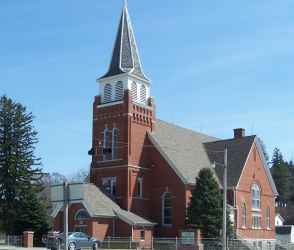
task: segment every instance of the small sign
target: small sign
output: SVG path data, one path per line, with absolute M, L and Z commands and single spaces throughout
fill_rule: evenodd
M 195 232 L 191 231 L 182 231 L 181 234 L 181 243 L 185 245 L 194 245 L 195 243 Z
M 69 185 L 68 183 L 69 198 L 68 196 L 69 202 L 76 201 L 82 201 L 84 198 L 84 184 L 82 183 L 70 183 Z M 51 188 L 51 202 L 55 203 L 56 204 L 63 204 L 64 202 L 64 185 L 62 184 L 58 185 L 52 185 Z

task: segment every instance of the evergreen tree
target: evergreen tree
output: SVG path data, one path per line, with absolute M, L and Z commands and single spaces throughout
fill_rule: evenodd
M 219 186 L 211 170 L 209 169 L 202 169 L 196 179 L 196 184 L 194 189 L 192 192 L 192 196 L 190 204 L 188 211 L 188 222 L 194 225 L 198 228 L 201 229 L 204 237 L 209 238 L 220 237 L 220 230 L 222 227 L 222 196 L 220 191 Z
M 289 178 L 290 176 L 289 169 L 283 158 L 282 154 L 278 148 L 275 148 L 273 153 L 272 162 L 271 173 L 276 185 L 279 196 L 278 200 L 282 202 L 286 202 L 289 196 Z
M 265 142 L 264 144 L 263 140 L 259 139 L 259 140 L 261 147 L 262 150 L 265 158 L 266 163 L 268 164 L 270 160 L 269 156 L 267 152 Z
M 50 228 L 49 225 L 49 217 L 47 213 L 47 204 L 38 197 L 38 195 L 31 189 L 23 195 L 20 201 L 20 206 L 16 209 L 17 213 L 17 216 L 15 220 L 15 224 L 14 232 L 21 235 L 24 230 L 30 230 L 34 231 L 34 240 L 36 245 L 39 245 L 41 242 L 42 235 L 48 232 Z
M 19 221 L 22 215 L 28 218 L 26 221 L 31 220 L 31 223 L 35 223 L 34 221 L 40 213 L 36 213 L 36 216 L 31 213 L 28 213 L 29 209 L 24 209 L 34 202 L 36 207 L 40 205 L 39 209 L 42 210 L 43 208 L 33 195 L 41 190 L 39 179 L 43 176 L 40 167 L 40 159 L 36 157 L 34 153 L 37 141 L 37 133 L 32 125 L 33 121 L 33 115 L 26 112 L 26 108 L 19 103 L 15 103 L 9 98 L 3 95 L 0 99 L 0 217 L 2 220 L 2 228 L 5 232 L 13 234 L 29 228 L 34 230 L 37 228 L 30 225 Z

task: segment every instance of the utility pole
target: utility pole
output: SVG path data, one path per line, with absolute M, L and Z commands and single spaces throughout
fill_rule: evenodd
M 65 180 L 64 185 L 64 250 L 68 250 L 68 215 L 69 197 L 69 186 L 67 182 Z
M 223 231 L 222 229 L 223 237 L 223 250 L 227 250 L 227 166 L 228 162 L 227 157 L 228 159 L 228 154 L 227 147 L 225 147 L 224 154 L 224 166 L 223 183 Z

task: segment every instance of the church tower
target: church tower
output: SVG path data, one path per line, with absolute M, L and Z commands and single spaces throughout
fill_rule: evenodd
M 145 155 L 147 137 L 147 133 L 154 129 L 155 117 L 155 107 L 152 99 L 150 95 L 150 81 L 143 72 L 142 66 L 127 6 L 125 3 L 122 13 L 112 54 L 111 62 L 107 73 L 96 81 L 99 85 L 100 95 L 96 96 L 93 107 L 93 126 L 92 149 L 90 152 L 92 156 L 91 171 L 91 181 L 103 190 L 123 208 L 135 212 L 142 215 L 144 203 L 148 197 L 147 186 L 148 170 L 149 166 Z

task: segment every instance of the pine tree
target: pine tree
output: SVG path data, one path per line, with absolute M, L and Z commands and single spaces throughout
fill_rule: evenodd
M 290 176 L 289 169 L 283 158 L 282 154 L 278 148 L 275 148 L 273 153 L 271 170 L 272 176 L 275 182 L 276 187 L 279 194 L 279 201 L 284 202 L 286 202 L 289 196 L 289 178 Z
M 32 230 L 34 233 L 34 238 L 35 244 L 39 245 L 41 241 L 42 235 L 48 232 L 50 228 L 49 223 L 49 217 L 47 213 L 47 207 L 45 202 L 41 200 L 38 196 L 36 192 L 31 189 L 23 195 L 20 201 L 20 206 L 16 209 L 17 213 L 17 216 L 15 220 L 15 224 L 14 232 L 17 234 L 21 234 L 25 230 Z
M 20 208 L 25 208 L 28 203 L 33 202 L 27 199 L 33 199 L 37 206 L 40 205 L 33 196 L 27 194 L 36 193 L 41 190 L 39 179 L 41 178 L 42 174 L 40 167 L 40 159 L 34 155 L 35 146 L 38 141 L 36 132 L 33 126 L 33 114 L 27 113 L 26 108 L 19 103 L 15 103 L 9 98 L 3 95 L 0 99 L 0 217 L 2 220 L 2 230 L 8 233 L 15 233 L 21 228 L 25 231 L 30 225 L 25 223 L 21 225 L 17 224 L 20 216 L 27 216 L 32 222 L 37 218 L 28 212 L 28 209 L 20 210 Z
M 212 238 L 219 237 L 222 226 L 222 196 L 220 191 L 219 186 L 211 170 L 209 169 L 202 169 L 196 179 L 196 184 L 194 189 L 192 192 L 192 196 L 190 204 L 188 211 L 188 222 L 194 225 L 198 228 L 202 230 L 203 236 L 207 238 Z

